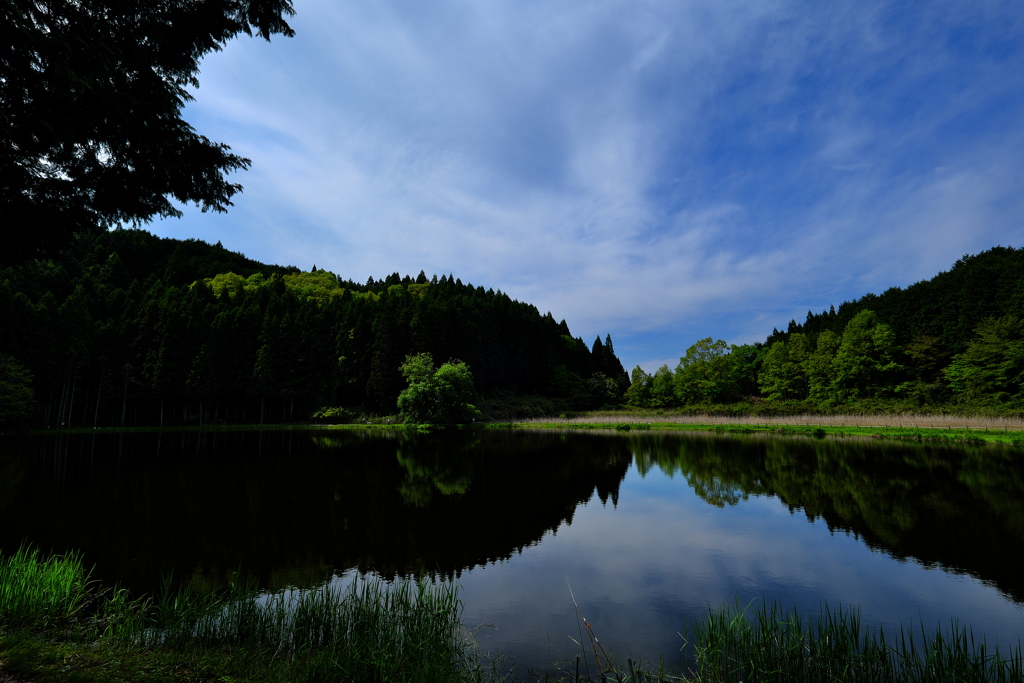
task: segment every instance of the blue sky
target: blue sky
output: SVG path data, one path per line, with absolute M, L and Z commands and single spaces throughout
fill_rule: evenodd
M 652 372 L 664 362 L 673 367 L 689 345 L 706 336 L 739 344 L 763 340 L 775 328 L 863 295 L 930 278 L 964 255 L 1001 245 L 1024 247 L 1024 1 L 843 2 L 700 0 L 380 0 L 373 2 L 296 0 L 292 39 L 238 39 L 203 61 L 199 88 L 184 115 L 201 133 L 252 159 L 254 166 L 236 177 L 246 188 L 227 215 L 187 210 L 184 218 L 156 221 L 148 227 L 162 236 L 205 239 L 268 263 L 324 268 L 358 282 L 391 274 L 450 274 L 548 310 L 588 343 L 609 333 L 627 370 L 638 364 Z

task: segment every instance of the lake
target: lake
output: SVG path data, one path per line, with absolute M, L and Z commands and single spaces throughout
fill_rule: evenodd
M 923 623 L 927 630 L 956 621 L 1004 647 L 1024 639 L 1024 453 L 996 446 L 958 447 L 851 439 L 647 432 L 489 430 L 430 435 L 378 430 L 57 434 L 0 439 L 0 551 L 10 552 L 26 539 L 44 551 L 80 551 L 98 580 L 143 592 L 155 590 L 165 575 L 200 592 L 220 586 L 242 570 L 267 587 L 314 587 L 364 573 L 388 578 L 422 576 L 460 584 L 465 607 L 464 620 L 484 650 L 509 654 L 521 671 L 568 666 L 578 651 L 579 629 L 573 596 L 604 646 L 618 656 L 679 663 L 686 624 L 710 608 L 774 601 L 805 614 L 817 614 L 823 605 L 859 608 L 865 625 L 888 628 Z

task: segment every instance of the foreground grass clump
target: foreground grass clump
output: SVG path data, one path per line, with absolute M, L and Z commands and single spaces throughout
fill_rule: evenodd
M 66 623 L 76 616 L 89 601 L 88 580 L 77 554 L 60 557 L 41 558 L 38 551 L 23 546 L 9 558 L 0 558 L 0 622 L 13 627 L 35 626 L 44 627 Z
M 493 666 L 488 667 L 463 635 L 456 586 L 357 579 L 344 586 L 333 584 L 317 589 L 260 593 L 238 586 L 225 594 L 206 596 L 168 589 L 148 600 L 130 600 L 125 590 L 98 591 L 77 555 L 49 558 L 24 548 L 9 557 L 0 557 L 0 681 L 64 682 L 135 681 L 206 683 L 265 683 L 312 681 L 454 681 L 509 680 Z M 1019 643 L 1006 654 L 955 624 L 929 635 L 923 630 L 901 630 L 894 638 L 863 628 L 857 611 L 824 607 L 819 617 L 807 620 L 772 603 L 753 610 L 736 607 L 711 611 L 687 629 L 683 653 L 689 663 L 685 674 L 670 674 L 662 667 L 642 667 L 629 660 L 618 667 L 601 647 L 590 623 L 580 614 L 580 653 L 572 671 L 544 681 L 606 682 L 779 683 L 784 681 L 871 682 L 979 681 L 1024 683 L 1024 654 Z
M 776 602 L 753 610 L 737 606 L 710 610 L 706 616 L 694 619 L 684 637 L 685 674 L 668 673 L 663 666 L 639 666 L 631 660 L 616 663 L 599 644 L 592 625 L 581 616 L 580 651 L 574 671 L 566 672 L 560 680 L 578 683 L 896 683 L 934 683 L 955 682 L 1024 683 L 1024 653 L 1019 643 L 1007 653 L 988 647 L 984 639 L 976 640 L 972 632 L 954 623 L 948 628 L 937 627 L 932 635 L 920 630 L 901 630 L 887 641 L 884 632 L 863 628 L 858 610 L 824 607 L 816 618 L 802 618 L 796 611 L 785 612 Z
M 454 585 L 355 579 L 346 586 L 260 594 L 240 587 L 220 596 L 197 596 L 187 591 L 166 591 L 150 600 L 128 600 L 125 590 L 95 592 L 77 555 L 42 560 L 36 551 L 21 550 L 0 562 L 0 681 L 11 675 L 38 683 L 49 681 L 163 680 L 170 681 L 462 681 L 479 679 L 478 662 L 462 632 L 461 605 Z
M 918 632 L 903 630 L 888 642 L 883 631 L 876 633 L 863 628 L 857 611 L 825 608 L 816 619 L 803 619 L 796 612 L 784 613 L 777 604 L 763 605 L 752 614 L 737 608 L 711 611 L 706 619 L 694 622 L 687 647 L 694 663 L 688 680 L 706 683 L 808 681 L 892 682 L 961 681 L 1024 682 L 1024 656 L 1019 643 L 1007 653 L 988 648 L 984 640 L 977 641 L 968 629 L 952 624 L 948 629 L 938 628 L 929 636 L 922 627 Z
M 167 649 L 189 655 L 197 649 L 224 653 L 234 673 L 260 680 L 461 681 L 460 671 L 470 664 L 461 636 L 461 608 L 455 586 L 434 587 L 424 582 L 400 582 L 390 585 L 378 580 L 355 580 L 346 587 L 327 586 L 313 590 L 276 592 L 249 598 L 250 593 L 238 594 L 215 604 L 196 606 L 194 599 L 184 592 L 158 607 L 155 626 L 143 630 L 131 629 L 120 635 L 121 642 L 139 647 Z

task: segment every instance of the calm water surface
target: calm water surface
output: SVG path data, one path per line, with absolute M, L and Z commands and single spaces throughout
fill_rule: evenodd
M 574 658 L 580 633 L 570 590 L 605 647 L 624 657 L 678 661 L 686 625 L 710 607 L 773 600 L 815 615 L 823 604 L 860 607 L 864 623 L 881 628 L 922 622 L 929 628 L 956 620 L 999 644 L 1017 644 L 1024 631 L 1024 470 L 1019 452 L 993 447 L 949 448 L 864 441 L 653 433 L 485 432 L 447 436 L 357 431 L 55 435 L 0 441 L 0 548 L 7 553 L 27 539 L 46 551 L 80 550 L 100 580 L 149 592 L 169 573 L 200 591 L 220 585 L 238 569 L 257 576 L 264 586 L 312 587 L 365 572 L 387 577 L 427 575 L 461 584 L 465 619 L 485 650 L 509 653 L 520 668 L 551 669 Z

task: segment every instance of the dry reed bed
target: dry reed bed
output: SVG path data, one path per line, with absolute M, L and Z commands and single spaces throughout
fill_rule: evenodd
M 1006 431 L 1024 430 L 1024 419 L 980 416 L 930 415 L 905 414 L 901 415 L 804 415 L 782 416 L 719 416 L 692 414 L 628 413 L 610 413 L 594 413 L 572 418 L 538 418 L 523 420 L 521 424 L 585 424 L 606 423 L 627 424 L 650 423 L 769 426 L 877 427 L 881 428 L 952 429 Z

